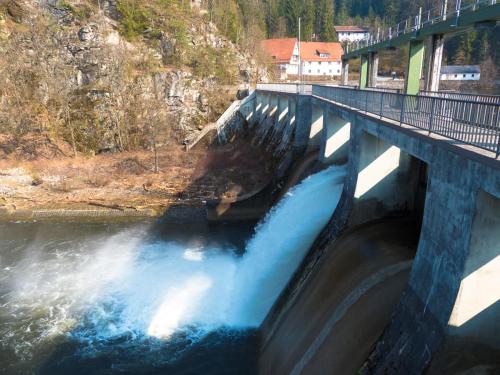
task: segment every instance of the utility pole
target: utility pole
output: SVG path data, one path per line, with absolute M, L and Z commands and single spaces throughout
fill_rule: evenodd
M 299 84 L 301 88 L 302 83 L 302 69 L 301 50 L 301 19 L 299 16 L 298 23 L 298 45 L 299 63 L 298 72 L 299 80 Z M 299 88 L 300 91 L 302 89 L 300 88 Z

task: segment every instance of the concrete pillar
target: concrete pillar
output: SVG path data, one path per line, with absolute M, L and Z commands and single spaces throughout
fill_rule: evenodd
M 288 97 L 288 115 L 287 126 L 293 129 L 295 128 L 296 124 L 296 109 L 297 101 L 295 96 L 292 95 Z
M 323 106 L 319 105 L 314 105 L 313 103 L 311 115 L 311 119 L 310 124 L 311 122 L 309 137 L 308 148 L 308 152 L 316 149 L 321 148 L 321 141 L 323 129 L 324 121 L 324 111 Z
M 341 117 L 329 106 L 324 113 L 324 124 L 322 134 L 322 143 L 320 151 L 320 161 L 326 164 L 344 164 L 347 162 L 349 149 L 350 131 L 351 125 L 350 119 L 345 119 Z
M 471 236 L 470 244 L 461 280 L 460 287 L 448 325 L 451 337 L 461 337 L 473 342 L 479 342 L 500 350 L 500 326 L 497 321 L 500 316 L 500 199 L 479 189 L 476 201 L 476 207 Z
M 368 55 L 361 55 L 360 69 L 359 84 L 359 89 L 364 89 L 367 87 L 368 83 Z
M 254 120 L 254 125 L 257 125 L 262 117 L 262 114 L 264 102 L 264 95 L 261 91 L 256 91 L 256 96 L 254 108 L 255 117 Z
M 342 60 L 342 65 L 341 80 L 341 84 L 344 85 L 348 85 L 349 81 L 349 60 Z
M 272 94 L 270 94 L 270 99 L 269 104 L 270 102 L 269 109 L 269 114 L 268 116 L 275 125 L 277 121 L 278 104 L 278 100 L 279 94 L 275 93 Z
M 433 35 L 430 40 L 426 66 L 427 72 L 425 86 L 425 90 L 430 91 L 439 91 L 440 75 L 444 45 L 444 35 Z
M 256 112 L 255 112 L 257 104 L 257 96 L 255 91 L 248 96 L 240 101 L 240 105 L 238 110 L 234 113 L 240 112 L 238 113 L 246 120 L 246 124 L 250 129 L 255 124 L 256 118 Z
M 277 110 L 275 117 L 275 124 L 273 129 L 271 130 L 272 134 L 272 143 L 280 143 L 285 140 L 283 139 L 283 135 L 288 119 L 289 103 L 288 96 L 279 94 L 277 96 L 278 105 Z
M 397 212 L 410 211 L 414 209 L 418 175 L 419 161 L 397 147 L 367 132 L 362 131 L 350 142 L 355 142 L 351 148 L 355 155 L 349 155 L 349 161 L 353 160 L 356 166 L 357 178 L 354 194 L 354 203 L 349 221 L 350 225 L 356 225 Z M 365 121 L 357 118 L 356 121 Z
M 423 61 L 424 53 L 424 41 L 411 41 L 409 48 L 409 54 L 408 67 L 406 76 L 405 87 L 405 93 L 408 95 L 415 95 L 419 93 L 420 87 L 420 81 L 422 74 Z
M 296 120 L 295 134 L 293 146 L 295 156 L 299 157 L 306 152 L 308 146 L 311 126 L 312 108 L 312 100 L 311 96 L 307 95 L 295 95 L 295 122 Z
M 269 94 L 267 93 L 262 93 L 262 97 L 261 104 L 262 102 L 261 108 L 259 121 L 261 122 L 267 117 L 269 110 Z
M 369 59 L 368 86 L 371 87 L 376 87 L 377 81 L 378 72 L 379 58 L 378 53 L 374 52 L 373 52 L 369 54 Z
M 289 106 L 289 99 L 287 95 L 279 95 L 278 100 L 278 108 L 277 119 L 278 127 L 281 128 L 286 124 L 288 118 Z

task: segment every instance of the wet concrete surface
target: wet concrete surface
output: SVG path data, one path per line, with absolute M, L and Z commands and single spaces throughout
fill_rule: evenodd
M 262 332 L 263 342 L 259 366 L 261 374 L 323 374 L 328 373 L 355 374 L 362 365 L 384 328 L 388 323 L 405 285 L 411 268 L 411 261 L 415 254 L 418 242 L 419 228 L 416 222 L 410 219 L 394 219 L 368 224 L 345 233 L 331 245 L 289 310 L 285 313 L 273 332 Z

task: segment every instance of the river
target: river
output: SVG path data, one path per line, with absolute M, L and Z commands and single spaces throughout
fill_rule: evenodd
M 256 374 L 259 345 L 258 327 L 334 210 L 340 197 L 345 172 L 343 168 L 333 167 L 310 177 L 289 192 L 255 229 L 252 224 L 223 225 L 211 227 L 201 222 L 167 223 L 86 223 L 78 222 L 0 223 L 0 373 L 11 374 L 224 374 Z

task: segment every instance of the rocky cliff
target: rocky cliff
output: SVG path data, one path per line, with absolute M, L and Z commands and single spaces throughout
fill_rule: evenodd
M 207 124 L 215 120 L 233 98 L 238 86 L 256 80 L 262 75 L 252 58 L 219 33 L 214 25 L 196 10 L 190 9 L 189 2 L 152 0 L 147 2 L 124 0 L 0 0 L 0 132 L 14 141 L 34 132 L 67 142 L 73 152 L 93 153 L 150 148 L 188 139 Z

